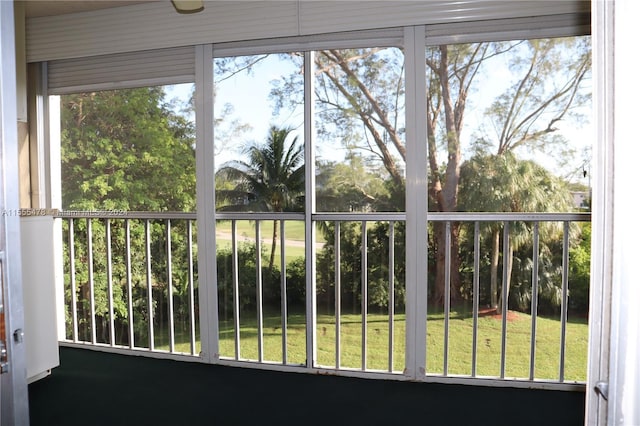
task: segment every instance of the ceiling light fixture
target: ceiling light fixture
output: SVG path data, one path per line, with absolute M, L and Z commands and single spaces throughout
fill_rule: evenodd
M 177 12 L 183 14 L 196 13 L 202 11 L 204 8 L 204 0 L 171 0 L 173 5 Z

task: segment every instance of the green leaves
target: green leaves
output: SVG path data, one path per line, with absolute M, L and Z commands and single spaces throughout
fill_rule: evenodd
M 77 94 L 63 96 L 61 103 L 62 128 L 61 139 L 63 209 L 121 209 L 128 210 L 175 211 L 192 210 L 195 205 L 195 137 L 193 123 L 185 116 L 164 101 L 164 89 L 160 87 L 141 88 Z

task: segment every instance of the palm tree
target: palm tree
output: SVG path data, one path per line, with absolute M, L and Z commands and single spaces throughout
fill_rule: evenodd
M 303 205 L 302 201 L 305 188 L 304 171 L 304 147 L 298 144 L 297 136 L 287 143 L 292 132 L 292 128 L 279 128 L 271 125 L 265 144 L 251 144 L 245 150 L 248 160 L 244 161 L 237 160 L 226 163 L 217 172 L 216 177 L 235 184 L 232 189 L 216 191 L 217 199 L 224 204 L 217 210 L 224 211 L 267 211 L 271 212 L 298 211 L 302 210 Z M 277 237 L 277 221 L 274 220 L 273 227 L 272 246 L 269 263 L 269 271 L 273 269 Z
M 570 193 L 561 180 L 550 173 L 543 167 L 530 160 L 520 160 L 511 151 L 496 155 L 488 155 L 478 154 L 465 163 L 461 170 L 461 178 L 460 207 L 462 211 L 491 212 L 528 212 L 569 211 L 572 205 Z M 490 225 L 488 229 L 492 246 L 490 259 L 491 283 L 491 307 L 501 311 L 503 301 L 498 299 L 497 288 L 501 225 L 496 223 Z M 530 240 L 530 228 L 525 222 L 514 222 L 510 228 L 508 253 L 503 254 L 509 266 L 507 271 L 506 292 L 508 298 L 511 281 L 514 251 Z M 548 223 L 540 227 L 540 233 L 550 235 L 556 231 L 557 224 Z

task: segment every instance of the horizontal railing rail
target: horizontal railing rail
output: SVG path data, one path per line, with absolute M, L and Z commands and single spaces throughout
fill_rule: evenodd
M 405 212 L 345 213 L 312 213 L 311 219 L 319 228 L 315 263 L 316 277 L 317 316 L 309 318 L 304 305 L 306 273 L 303 212 L 274 213 L 216 212 L 216 248 L 220 360 L 299 367 L 306 365 L 306 321 L 314 321 L 318 352 L 314 357 L 313 368 L 347 372 L 404 374 L 405 339 L 404 284 L 405 255 L 404 238 Z M 432 213 L 427 214 L 429 223 L 444 227 L 445 247 L 440 253 L 444 284 L 440 302 L 435 304 L 436 277 L 431 271 L 422 284 L 429 288 L 429 299 L 421 302 L 427 304 L 427 353 L 424 379 L 450 379 L 509 380 L 565 384 L 584 382 L 583 375 L 576 379 L 573 352 L 568 354 L 570 274 L 569 257 L 572 224 L 591 221 L 590 213 Z M 114 210 L 110 211 L 58 211 L 55 216 L 63 221 L 67 328 L 66 342 L 109 348 L 193 356 L 200 354 L 196 226 L 195 212 L 134 212 Z M 558 335 L 555 359 L 549 344 L 540 342 L 542 322 L 550 323 L 539 311 L 541 273 L 553 270 L 558 302 L 553 326 Z M 530 270 L 527 309 L 517 311 L 526 318 L 529 336 L 519 341 L 523 328 L 510 323 L 509 287 L 516 260 L 519 274 Z M 499 229 L 498 263 L 493 261 L 492 280 L 499 282 L 501 305 L 493 314 L 495 322 L 483 322 L 488 310 L 483 307 L 492 290 L 487 287 L 489 250 L 494 248 L 485 228 L 491 224 Z M 465 304 L 457 303 L 452 292 L 454 278 L 464 276 Z M 557 374 L 539 373 L 542 351 L 546 362 L 553 357 Z M 553 242 L 543 242 L 549 231 L 542 228 L 545 223 L 559 223 Z M 457 245 L 464 243 L 469 257 L 460 260 L 453 251 L 454 239 Z M 513 259 L 513 252 L 525 246 L 531 251 L 523 259 Z M 426 258 L 430 271 L 437 269 L 435 256 Z M 514 374 L 511 364 L 527 364 Z M 460 361 L 461 346 L 467 359 Z M 487 359 L 495 364 L 487 368 Z
M 83 218 L 98 219 L 128 219 L 151 220 L 164 220 L 169 219 L 196 220 L 197 214 L 194 212 L 157 212 L 131 211 L 115 209 L 113 210 L 57 210 L 54 217 L 70 219 L 70 218 L 79 219 Z

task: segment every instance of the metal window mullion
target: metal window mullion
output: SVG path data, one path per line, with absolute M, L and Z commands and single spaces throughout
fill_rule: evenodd
M 428 221 L 429 217 L 427 197 L 428 191 L 428 160 L 426 120 L 427 113 L 426 96 L 426 63 L 425 26 L 404 27 L 406 143 L 407 150 L 406 164 L 406 301 L 405 375 L 412 380 L 425 376 L 427 355 L 427 303 L 428 293 L 427 289 Z
M 395 221 L 389 221 L 389 238 L 388 242 L 389 246 L 388 283 L 389 286 L 388 291 L 389 296 L 388 305 L 388 371 L 393 372 L 394 350 L 394 341 L 395 335 L 394 331 L 395 311 L 395 261 Z
M 215 172 L 216 161 L 214 141 L 215 128 L 214 123 L 214 81 L 213 46 L 209 44 L 195 45 L 195 118 L 196 142 L 195 146 L 196 162 L 196 196 L 197 246 L 198 268 L 197 272 L 198 290 L 199 325 L 201 348 L 200 358 L 211 363 L 219 361 L 219 315 L 217 271 L 216 223 L 217 215 L 216 209 Z
M 172 266 L 172 253 L 171 230 L 171 220 L 167 219 L 165 222 L 166 238 L 166 262 L 167 284 L 167 302 L 168 318 L 169 322 L 168 326 L 169 340 L 169 350 L 172 354 L 175 350 L 174 311 L 173 303 Z
M 444 325 L 443 370 L 445 377 L 448 373 L 449 336 L 450 299 L 451 295 L 450 289 L 451 283 L 451 222 L 447 221 L 445 224 L 445 260 L 444 307 Z
M 255 250 L 256 260 L 255 258 L 256 270 L 256 305 L 257 311 L 256 313 L 257 317 L 258 349 L 258 362 L 264 362 L 264 345 L 263 338 L 264 340 L 263 307 L 262 283 L 263 279 L 262 270 L 261 245 L 261 221 L 256 220 Z
M 316 205 L 315 198 L 315 155 L 314 142 L 315 138 L 314 121 L 315 84 L 314 75 L 314 51 L 305 51 L 304 56 L 304 132 L 305 180 L 305 239 L 306 293 L 306 360 L 305 364 L 307 368 L 314 368 L 317 357 L 317 332 L 316 277 L 316 228 L 312 216 L 315 212 Z
M 78 325 L 77 306 L 78 306 L 77 295 L 75 269 L 75 255 L 74 222 L 73 218 L 69 218 L 69 234 L 68 239 L 69 243 L 69 271 L 71 294 L 71 301 L 72 307 L 71 311 L 72 317 L 72 339 L 74 342 L 78 342 Z
M 3 307 L 2 324 L 9 364 L 4 366 L 0 383 L 0 425 L 25 426 L 30 425 L 29 394 L 27 375 L 29 357 L 27 351 L 34 351 L 21 337 L 22 329 L 31 334 L 31 324 L 27 322 L 29 315 L 24 308 L 28 307 L 30 298 L 24 289 L 22 280 L 26 278 L 22 271 L 21 258 L 21 218 L 14 215 L 5 216 L 6 212 L 20 207 L 18 192 L 19 177 L 18 156 L 18 136 L 16 102 L 16 47 L 21 44 L 16 42 L 20 31 L 13 24 L 25 21 L 20 12 L 14 14 L 14 2 L 1 1 L 0 6 L 0 167 L 1 173 L 0 204 L 3 214 L 0 230 L 0 303 Z M 50 300 L 51 305 L 57 301 Z
M 114 309 L 113 290 L 112 263 L 111 229 L 111 221 L 107 218 L 105 221 L 105 234 L 106 254 L 107 258 L 106 261 L 107 283 L 108 298 L 109 320 L 109 341 L 111 347 L 115 345 Z
M 196 355 L 196 330 L 195 323 L 196 319 L 195 314 L 194 276 L 193 269 L 194 265 L 193 256 L 193 232 L 192 227 L 193 223 L 192 220 L 187 220 L 187 253 L 188 275 L 188 294 L 190 329 L 190 347 L 192 355 Z
M 366 370 L 367 360 L 367 321 L 368 311 L 367 307 L 368 301 L 368 259 L 367 222 L 362 220 L 361 225 L 361 306 L 361 314 L 362 318 L 361 327 L 362 334 L 361 355 L 362 353 L 361 366 L 362 370 Z
M 146 274 L 147 296 L 148 324 L 148 343 L 150 352 L 154 350 L 154 331 L 153 292 L 152 273 L 151 264 L 151 244 L 150 221 L 145 219 L 145 258 Z
M 281 272 L 280 276 L 281 296 L 281 318 L 282 340 L 282 363 L 286 365 L 288 361 L 287 350 L 288 343 L 287 340 L 287 330 L 288 326 L 287 322 L 288 318 L 287 301 L 286 254 L 285 221 L 281 219 L 280 224 L 280 253 L 281 257 L 280 262 Z
M 509 250 L 510 248 L 509 233 L 510 223 L 505 221 L 504 223 L 503 246 L 503 265 L 502 288 L 502 306 L 501 312 L 502 316 L 501 333 L 501 351 L 500 374 L 500 378 L 505 378 L 506 356 L 507 332 L 508 297 L 507 288 L 509 265 Z
M 91 343 L 95 345 L 97 340 L 96 335 L 96 325 L 95 312 L 96 308 L 95 303 L 94 272 L 93 265 L 93 255 L 92 232 L 92 221 L 89 217 L 87 220 L 87 251 L 88 273 L 89 292 L 90 302 L 90 311 Z
M 539 282 L 539 222 L 534 222 L 533 229 L 533 251 L 532 256 L 533 260 L 532 271 L 532 279 L 531 284 L 532 288 L 531 305 L 531 331 L 530 354 L 530 364 L 529 379 L 534 381 L 535 375 L 535 355 L 536 343 L 537 321 Z
M 131 246 L 130 223 L 130 219 L 125 219 L 125 246 L 126 280 L 128 317 L 129 321 L 128 326 L 129 342 L 129 346 L 132 350 L 135 346 L 134 320 L 133 299 L 132 280 L 131 257 Z
M 563 222 L 563 248 L 562 271 L 562 294 L 561 317 L 561 330 L 560 353 L 559 380 L 560 382 L 564 382 L 565 378 L 565 366 L 566 344 L 567 325 L 568 307 L 568 287 L 569 265 L 569 222 Z
M 334 260 L 335 300 L 335 360 L 336 368 L 339 369 L 341 365 L 341 286 L 341 250 L 340 237 L 341 231 L 340 226 L 340 222 L 336 221 L 334 224 Z
M 474 263 L 473 286 L 473 321 L 472 354 L 472 367 L 471 376 L 476 378 L 477 370 L 478 327 L 479 307 L 479 288 L 480 276 L 479 272 L 480 266 L 480 240 L 479 221 L 474 221 Z
M 239 273 L 238 269 L 237 225 L 236 220 L 232 220 L 231 228 L 232 238 L 232 265 L 233 287 L 233 304 L 234 326 L 234 347 L 235 359 L 239 361 L 240 355 L 240 322 L 239 313 L 240 309 L 239 300 Z

